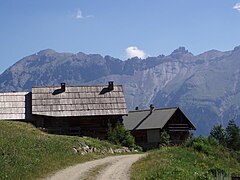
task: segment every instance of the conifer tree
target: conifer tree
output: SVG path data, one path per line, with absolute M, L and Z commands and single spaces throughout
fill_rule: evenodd
M 224 146 L 226 145 L 226 135 L 225 130 L 222 125 L 215 125 L 212 129 L 210 133 L 210 137 L 213 138 L 218 141 L 218 143 Z
M 238 126 L 236 124 L 234 120 L 230 120 L 227 127 L 226 128 L 226 143 L 227 147 L 235 151 L 239 151 L 240 149 L 240 130 Z

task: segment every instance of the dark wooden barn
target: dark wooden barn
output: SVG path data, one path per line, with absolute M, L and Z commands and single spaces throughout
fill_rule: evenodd
M 66 86 L 63 82 L 60 87 L 53 86 L 39 87 L 32 87 L 32 115 L 34 122 L 37 126 L 50 133 L 88 136 L 97 137 L 105 140 L 108 122 L 114 125 L 118 121 L 122 121 L 122 116 L 127 115 L 127 108 L 124 96 L 122 85 L 114 85 L 112 81 L 106 86 L 102 85 L 84 86 Z
M 194 126 L 181 110 L 177 107 L 157 109 L 155 109 L 151 106 L 149 110 L 142 110 L 130 111 L 127 116 L 125 116 L 123 121 L 125 128 L 131 131 L 132 134 L 135 138 L 136 143 L 141 146 L 146 148 L 158 146 L 161 141 L 160 135 L 164 130 L 170 135 L 170 139 L 172 144 L 177 144 L 181 143 L 188 138 L 190 130 L 195 130 Z

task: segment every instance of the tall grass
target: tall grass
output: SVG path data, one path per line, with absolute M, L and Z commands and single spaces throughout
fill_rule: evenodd
M 93 153 L 85 155 L 84 156 L 74 153 L 73 149 L 74 145 L 76 147 L 83 143 L 91 147 L 104 148 L 108 147 L 117 148 L 109 143 L 90 138 L 84 138 L 68 136 L 53 135 L 49 135 L 42 132 L 32 126 L 32 125 L 20 122 L 0 121 L 0 179 L 12 179 L 10 180 L 19 179 L 34 179 L 45 176 L 49 173 L 62 168 L 76 163 L 98 158 L 103 157 L 103 154 L 97 154 Z

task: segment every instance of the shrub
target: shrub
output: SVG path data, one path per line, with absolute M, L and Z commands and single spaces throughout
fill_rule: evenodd
M 161 136 L 161 145 L 166 146 L 170 144 L 170 135 L 164 130 L 161 134 L 160 138 Z
M 134 148 L 136 147 L 135 143 L 135 139 L 134 138 L 131 134 L 130 131 L 126 130 L 122 124 L 118 122 L 117 122 L 116 126 L 113 128 L 111 124 L 109 122 L 108 127 L 108 140 L 113 143 L 119 145 L 125 146 L 127 147 Z
M 199 152 L 202 152 L 208 155 L 210 153 L 210 149 L 206 143 L 205 145 L 203 141 L 195 141 L 197 142 L 193 142 L 193 146 L 192 147 Z
M 199 152 L 202 152 L 208 155 L 211 154 L 211 144 L 214 144 L 214 142 L 211 142 L 210 144 L 210 140 L 208 138 L 200 137 L 194 137 L 196 138 L 188 139 L 184 145 L 187 147 L 191 147 L 195 150 Z

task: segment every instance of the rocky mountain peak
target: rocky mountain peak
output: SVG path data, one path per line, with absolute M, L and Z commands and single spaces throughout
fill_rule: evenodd
M 240 46 L 236 46 L 233 51 L 234 53 L 238 52 L 236 53 L 240 53 Z
M 194 57 L 192 53 L 191 54 L 188 50 L 187 51 L 185 47 L 179 47 L 179 48 L 173 51 L 170 55 L 171 58 L 178 59 L 186 60 L 190 60 Z
M 189 53 L 188 49 L 187 51 L 185 47 L 179 47 L 178 49 L 174 50 L 171 54 L 171 55 L 178 54 L 185 54 Z
M 38 52 L 37 55 L 49 55 L 57 53 L 55 50 L 51 49 L 47 48 L 49 49 L 45 49 Z

